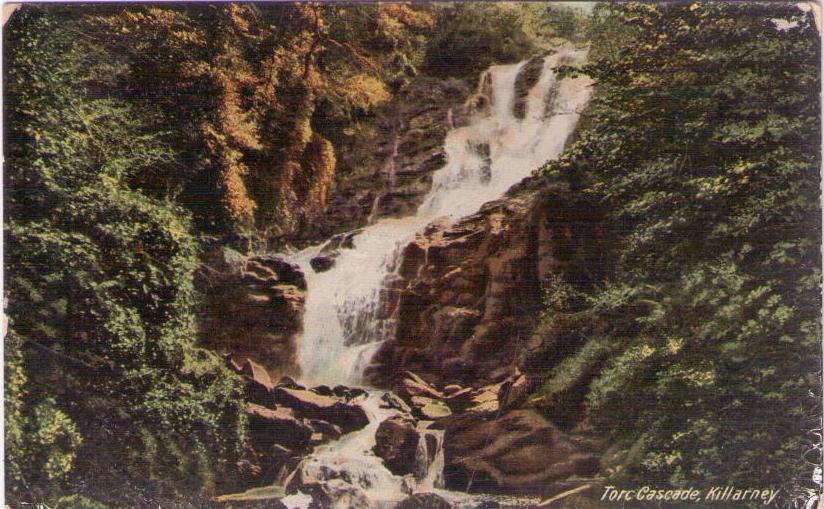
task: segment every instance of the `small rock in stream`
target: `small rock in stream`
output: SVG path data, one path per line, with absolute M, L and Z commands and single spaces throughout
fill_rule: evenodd
M 330 255 L 319 255 L 314 257 L 310 260 L 310 264 L 312 268 L 315 272 L 324 272 L 330 270 L 335 264 L 335 257 Z

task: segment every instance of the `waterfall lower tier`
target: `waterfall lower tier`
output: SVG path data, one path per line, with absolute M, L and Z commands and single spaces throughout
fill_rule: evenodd
M 304 459 L 286 483 L 287 491 L 308 492 L 322 488 L 323 495 L 319 497 L 317 491 L 314 498 L 325 498 L 324 503 L 331 509 L 369 508 L 382 509 L 391 509 L 406 495 L 419 491 L 430 492 L 444 487 L 441 475 L 443 466 L 442 431 L 421 431 L 410 473 L 406 475 L 395 475 L 387 469 L 382 459 L 373 452 L 377 444 L 376 433 L 381 423 L 403 413 L 387 405 L 386 393 L 375 391 L 366 396 L 360 403 L 369 416 L 369 424 L 363 428 L 345 435 L 338 441 L 318 448 L 308 457 Z M 307 499 L 299 495 L 293 498 L 294 509 L 306 507 L 301 502 Z M 436 439 L 426 440 L 427 433 Z

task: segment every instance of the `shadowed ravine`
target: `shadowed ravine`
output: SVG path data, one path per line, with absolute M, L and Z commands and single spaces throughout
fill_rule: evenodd
M 458 493 L 443 490 L 443 430 L 422 429 L 413 474 L 395 475 L 373 451 L 380 424 L 390 418 L 399 423 L 410 410 L 391 403 L 398 398 L 381 390 L 367 388 L 362 374 L 380 345 L 394 334 L 396 311 L 386 305 L 382 292 L 397 272 L 401 250 L 430 222 L 446 217 L 452 221 L 477 211 L 484 203 L 502 197 L 511 186 L 530 176 L 537 167 L 559 155 L 591 93 L 588 80 L 581 78 L 557 80 L 553 68 L 564 63 L 580 63 L 586 54 L 583 50 L 562 49 L 543 59 L 542 68 L 525 97 L 517 105 L 516 82 L 526 63 L 494 66 L 481 75 L 477 91 L 465 104 L 471 111 L 467 125 L 450 130 L 445 140 L 446 164 L 433 175 L 432 187 L 414 216 L 382 219 L 350 236 L 338 246 L 316 245 L 289 257 L 306 274 L 307 292 L 303 329 L 298 348 L 302 385 L 312 387 L 324 384 L 331 387 L 340 384 L 365 387 L 368 393 L 351 401 L 365 409 L 370 424 L 331 443 L 318 447 L 281 481 L 288 496 L 281 501 L 289 508 L 307 508 L 312 498 L 305 486 L 322 483 L 334 507 L 392 507 L 411 493 L 436 491 L 455 504 L 472 507 L 472 499 Z M 312 260 L 322 254 L 333 253 L 334 266 L 325 270 L 314 271 Z M 425 414 L 416 425 L 420 429 L 431 425 Z

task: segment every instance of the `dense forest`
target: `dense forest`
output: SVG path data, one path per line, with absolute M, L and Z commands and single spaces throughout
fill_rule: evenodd
M 489 65 L 519 62 L 563 44 L 587 45 L 588 63 L 558 68 L 561 75 L 591 77 L 594 94 L 561 158 L 536 169 L 531 190 L 563 182 L 599 213 L 608 263 L 598 281 L 544 280 L 544 307 L 534 335 L 539 346 L 522 365 L 532 384 L 523 406 L 606 442 L 597 478 L 674 487 L 728 483 L 782 487 L 786 507 L 805 493 L 812 468 L 804 457 L 820 413 L 820 37 L 811 14 L 791 3 L 599 4 L 592 13 L 550 4 L 182 4 L 24 5 L 4 26 L 5 153 L 5 294 L 10 328 L 4 343 L 6 503 L 47 502 L 51 508 L 210 507 L 215 495 L 238 489 L 251 445 L 243 377 L 201 339 L 198 314 L 206 299 L 195 278 L 215 244 L 248 255 L 285 250 L 367 223 L 368 210 L 352 223 L 338 225 L 330 204 L 349 190 L 385 185 L 372 178 L 380 164 L 373 147 L 385 118 L 396 119 L 401 104 L 430 100 L 421 90 L 471 90 Z
M 556 346 L 561 338 L 578 345 L 575 353 L 556 365 L 538 396 L 555 406 L 580 405 L 593 428 L 617 441 L 612 474 L 682 484 L 699 479 L 723 479 L 729 483 L 802 484 L 810 467 L 800 460 L 820 414 L 820 178 L 820 41 L 812 17 L 792 5 L 698 4 L 677 6 L 630 5 L 610 9 L 596 17 L 591 61 L 583 70 L 595 80 L 596 93 L 576 138 L 561 159 L 542 168 L 543 175 L 567 179 L 605 208 L 605 222 L 616 240 L 609 277 L 597 291 L 583 294 L 564 284 L 547 289 L 549 311 L 541 327 Z M 583 382 L 590 388 L 584 402 L 571 389 Z M 778 29 L 771 19 L 787 20 L 788 28 Z

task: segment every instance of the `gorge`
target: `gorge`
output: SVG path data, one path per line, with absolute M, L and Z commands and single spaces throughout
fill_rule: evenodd
M 381 219 L 334 242 L 312 246 L 287 258 L 298 265 L 306 278 L 306 299 L 302 331 L 296 342 L 301 384 L 311 386 L 364 385 L 376 352 L 397 340 L 399 329 L 415 318 L 404 311 L 402 280 L 432 261 L 413 259 L 407 252 L 418 234 L 461 224 L 461 220 L 494 199 L 519 201 L 518 197 L 502 198 L 510 187 L 531 176 L 537 167 L 560 154 L 589 98 L 591 84 L 584 77 L 559 79 L 554 69 L 563 65 L 582 65 L 586 51 L 561 47 L 542 56 L 516 64 L 493 66 L 481 75 L 476 92 L 464 103 L 466 124 L 452 129 L 445 137 L 445 165 L 433 173 L 432 186 L 413 216 Z M 311 452 L 282 483 L 294 493 L 281 501 L 288 507 L 304 507 L 308 500 L 301 488 L 311 493 L 312 484 L 324 484 L 322 499 L 314 502 L 320 506 L 392 508 L 408 494 L 445 488 L 444 475 L 444 429 L 460 429 L 451 425 L 437 426 L 441 419 L 452 414 L 439 391 L 411 373 L 406 380 L 425 392 L 440 394 L 441 401 L 421 399 L 416 391 L 401 391 L 405 403 L 387 404 L 398 397 L 365 384 L 366 393 L 358 400 L 369 416 L 369 424 Z M 412 478 L 394 474 L 374 451 L 377 433 L 387 422 L 410 422 L 420 437 L 418 457 L 430 458 L 414 468 Z M 499 366 L 497 380 L 487 379 L 490 388 L 462 389 L 449 405 L 468 395 L 483 399 L 485 394 L 501 400 L 498 415 L 508 408 L 500 382 L 503 378 L 522 386 L 526 383 L 515 362 Z M 522 437 L 521 442 L 535 455 L 542 446 L 557 445 L 565 440 L 540 417 L 522 413 L 504 418 L 532 421 L 534 438 Z M 526 481 L 497 467 L 497 481 L 510 477 L 500 488 L 528 489 L 587 469 L 576 467 Z M 467 380 L 461 373 L 445 367 L 436 376 L 441 387 Z M 467 398 L 463 417 L 479 418 L 486 410 Z M 491 269 L 494 276 L 518 270 L 517 261 L 502 269 Z M 478 431 L 464 429 L 454 439 L 466 440 Z M 384 378 L 379 385 L 390 388 L 402 378 Z M 330 266 L 319 266 L 317 258 L 332 254 Z M 401 374 L 405 367 L 400 361 L 387 368 Z M 568 461 L 571 452 L 556 454 L 556 462 Z M 497 334 L 509 335 L 515 332 L 503 328 Z M 498 347 L 504 357 L 509 354 L 505 347 Z M 499 297 L 519 300 L 516 295 Z M 525 76 L 528 66 L 533 76 Z M 543 470 L 553 470 L 550 462 Z M 454 503 L 461 498 L 451 494 Z M 450 487 L 459 488 L 457 480 Z

